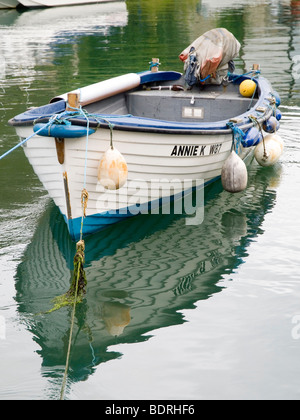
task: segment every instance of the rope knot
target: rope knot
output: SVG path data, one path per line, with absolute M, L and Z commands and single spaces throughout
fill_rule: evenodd
M 85 244 L 84 240 L 79 240 L 76 244 L 76 254 L 79 260 L 83 263 L 84 263 L 84 258 Z
M 83 216 L 86 217 L 86 214 L 87 204 L 89 196 L 88 192 L 85 188 L 82 190 L 81 197 L 81 203 L 83 210 Z
M 232 144 L 232 148 L 235 147 L 235 151 L 238 155 L 239 148 L 245 136 L 245 134 L 237 125 L 232 122 L 228 122 L 227 125 L 232 131 L 232 138 L 233 136 Z

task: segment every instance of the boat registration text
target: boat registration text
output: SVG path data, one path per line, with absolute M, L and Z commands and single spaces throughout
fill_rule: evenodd
M 185 156 L 183 157 L 190 156 L 203 156 L 212 155 L 220 153 L 221 148 L 222 144 L 218 143 L 220 144 L 206 145 L 175 145 L 172 150 L 170 156 L 174 156 L 178 157 Z

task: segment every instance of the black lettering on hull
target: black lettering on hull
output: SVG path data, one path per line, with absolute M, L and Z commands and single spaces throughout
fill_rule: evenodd
M 214 144 L 209 146 L 205 145 L 174 145 L 172 150 L 170 156 L 183 157 L 188 157 L 205 156 L 212 155 L 220 153 L 221 147 L 222 147 L 222 143 L 218 143 L 220 144 Z

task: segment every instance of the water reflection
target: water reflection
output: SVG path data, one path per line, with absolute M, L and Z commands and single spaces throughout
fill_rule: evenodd
M 97 365 L 121 355 L 107 350 L 110 345 L 118 343 L 132 343 L 147 340 L 152 329 L 183 323 L 183 318 L 179 310 L 193 307 L 198 300 L 207 299 L 223 290 L 218 283 L 224 274 L 232 273 L 246 258 L 248 245 L 257 235 L 262 233 L 261 226 L 266 213 L 272 209 L 276 198 L 273 182 L 278 183 L 280 178 L 280 167 L 262 169 L 254 165 L 250 172 L 249 185 L 246 193 L 231 195 L 222 190 L 220 183 L 216 183 L 206 191 L 205 220 L 200 226 L 186 226 L 184 216 L 164 215 L 140 215 L 86 239 L 86 273 L 88 281 L 87 292 L 84 302 L 77 307 L 76 322 L 70 365 L 70 378 L 74 381 L 84 380 L 91 374 Z M 42 359 L 42 374 L 53 381 L 62 377 L 68 343 L 71 308 L 65 308 L 47 315 L 35 315 L 50 308 L 50 300 L 68 289 L 71 275 L 72 259 L 75 254 L 75 244 L 69 240 L 65 224 L 56 207 L 50 205 L 40 220 L 31 243 L 27 248 L 16 275 L 16 299 L 20 315 L 40 348 L 38 352 Z
M 61 44 L 65 55 L 64 43 L 70 45 L 70 63 L 74 69 L 70 75 L 75 75 L 79 60 L 77 47 L 80 37 L 87 37 L 92 34 L 97 34 L 97 36 L 108 37 L 114 28 L 123 27 L 128 24 L 128 14 L 125 1 L 115 1 L 117 2 L 55 8 L 26 10 L 21 12 L 16 10 L 0 10 L 0 35 L 1 39 L 0 56 L 2 64 L 0 78 L 6 77 L 6 87 L 10 86 L 8 80 L 13 77 L 13 82 L 23 86 L 39 78 L 38 67 L 55 64 L 57 53 L 57 45 Z M 56 71 L 52 67 L 52 71 L 56 76 Z

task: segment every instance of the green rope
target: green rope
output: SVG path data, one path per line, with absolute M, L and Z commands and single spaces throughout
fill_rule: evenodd
M 80 238 L 76 245 L 77 251 L 74 260 L 74 271 L 72 284 L 65 296 L 67 304 L 73 299 L 73 308 L 72 312 L 70 330 L 66 362 L 60 396 L 61 401 L 63 399 L 66 385 L 69 366 L 70 355 L 76 308 L 76 304 L 80 302 L 85 292 L 85 288 L 87 281 L 83 267 L 84 263 L 84 251 L 85 247 L 83 239 L 83 225 L 88 197 L 88 193 L 86 189 L 87 156 L 88 148 L 89 116 L 93 116 L 80 107 L 78 109 L 74 108 L 74 112 L 70 112 L 68 111 L 60 116 L 65 116 L 66 114 L 71 117 L 75 115 L 83 115 L 87 121 L 87 129 L 84 174 L 84 186 L 81 197 L 82 211 Z M 101 121 L 105 121 L 109 125 L 110 131 L 110 145 L 113 149 L 112 134 L 114 125 L 110 121 L 103 117 L 101 117 Z M 100 126 L 100 121 L 97 120 L 99 124 Z
M 86 216 L 86 209 L 88 197 L 88 193 L 86 189 L 87 156 L 88 155 L 89 121 L 87 113 L 80 107 L 79 112 L 84 115 L 87 120 L 87 127 L 86 146 L 85 155 L 84 178 L 84 186 L 81 197 L 82 211 L 80 238 L 76 245 L 77 250 L 76 254 L 74 258 L 74 272 L 73 279 L 69 293 L 73 295 L 74 294 L 73 308 L 72 312 L 70 330 L 67 354 L 66 363 L 62 385 L 61 390 L 60 397 L 61 401 L 64 397 L 65 388 L 67 380 L 71 348 L 72 336 L 73 334 L 76 306 L 78 300 L 78 296 L 80 297 L 79 301 L 81 301 L 83 296 L 85 292 L 85 287 L 87 282 L 84 270 L 84 255 L 85 245 L 83 239 L 83 223 Z
M 232 151 L 235 146 L 235 151 L 237 155 L 242 141 L 245 135 L 245 134 L 237 125 L 232 122 L 228 122 L 226 125 L 232 130 Z
M 78 292 L 84 293 L 84 287 L 86 284 L 86 279 L 85 274 L 83 269 L 84 257 L 84 242 L 80 240 L 77 244 L 77 252 L 74 258 L 74 266 L 77 267 L 77 273 L 74 269 L 74 274 L 73 278 L 75 281 L 73 285 L 74 291 L 74 295 L 73 308 L 72 312 L 70 330 L 66 362 L 63 380 L 61 389 L 60 398 L 62 400 L 64 399 L 64 395 L 68 372 L 71 348 L 72 336 L 73 333 L 75 316 L 77 300 L 78 296 Z

